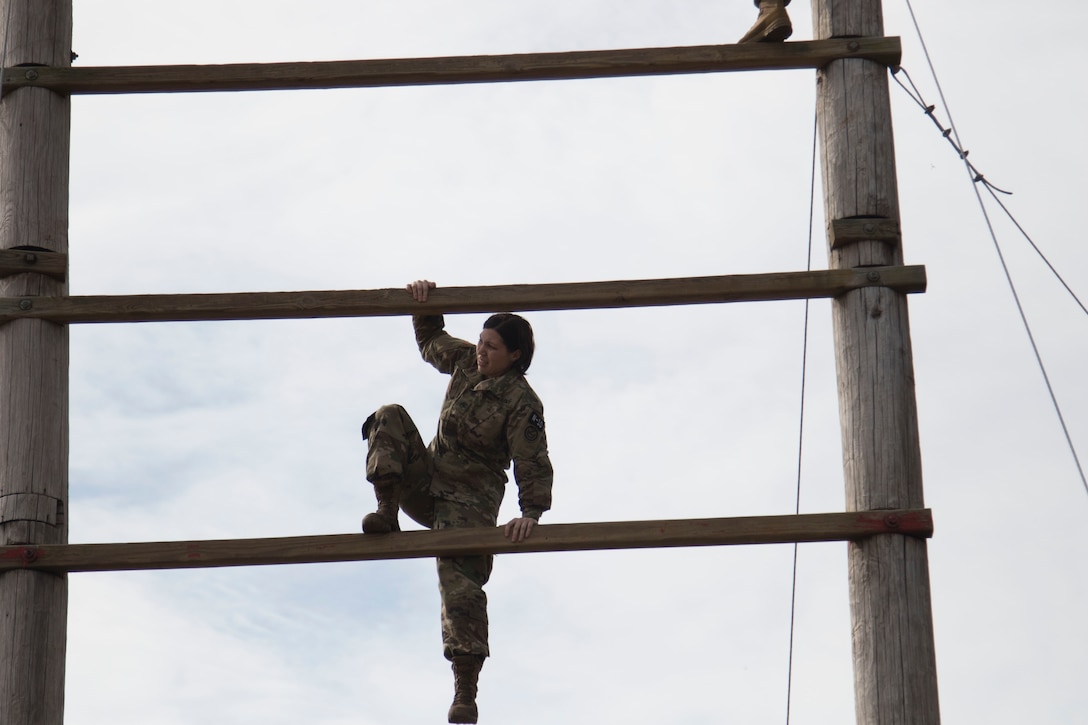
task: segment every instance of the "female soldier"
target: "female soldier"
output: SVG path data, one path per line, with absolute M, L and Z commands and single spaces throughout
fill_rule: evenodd
M 552 467 L 548 457 L 542 404 L 524 377 L 535 351 L 532 330 L 527 320 L 509 313 L 498 313 L 487 319 L 476 345 L 446 334 L 442 315 L 418 315 L 413 317 L 416 340 L 424 360 L 450 377 L 435 438 L 426 448 L 416 427 L 401 405 L 381 406 L 363 425 L 363 437 L 368 441 L 367 478 L 374 486 L 378 508 L 362 520 L 363 533 L 376 534 L 399 531 L 398 510 L 403 509 L 411 518 L 430 529 L 495 525 L 512 461 L 522 515 L 505 524 L 504 534 L 516 542 L 526 539 L 551 503 Z M 483 661 L 489 654 L 485 586 L 490 574 L 493 556 L 438 557 L 437 565 L 442 606 L 443 652 L 452 663 L 456 693 L 448 715 L 451 723 L 477 723 L 476 686 Z M 436 283 L 421 279 L 406 286 L 416 302 L 425 302 Z

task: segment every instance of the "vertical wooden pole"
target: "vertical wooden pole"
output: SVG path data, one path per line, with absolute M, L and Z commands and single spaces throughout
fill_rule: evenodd
M 68 393 L 69 332 L 65 326 L 30 319 L 0 324 L 0 541 L 5 544 L 67 543 Z M 70 99 L 42 89 L 26 88 L 0 98 L 0 249 L 27 248 L 67 253 L 70 127 Z M 63 722 L 67 603 L 67 578 L 33 571 L 13 571 L 0 574 L 0 720 L 6 725 L 59 725 Z M 71 62 L 72 0 L 0 0 L 4 74 L 33 72 L 33 65 L 67 66 Z M 31 306 L 37 296 L 67 295 L 67 284 L 40 274 L 24 273 L 0 280 L 0 295 L 19 298 Z
M 847 505 L 850 511 L 924 507 L 913 368 L 906 297 L 887 288 L 871 287 L 845 294 L 832 302 Z M 849 545 L 848 556 L 855 670 L 856 722 L 868 725 L 937 725 L 939 710 L 926 540 L 889 533 Z M 826 214 L 830 230 L 834 220 L 866 218 L 899 222 L 898 199 L 887 68 L 864 59 L 836 60 L 818 72 L 817 100 Z M 884 35 L 881 0 L 812 0 L 815 39 Z M 865 241 L 840 244 L 829 234 L 831 269 L 903 264 L 899 242 Z

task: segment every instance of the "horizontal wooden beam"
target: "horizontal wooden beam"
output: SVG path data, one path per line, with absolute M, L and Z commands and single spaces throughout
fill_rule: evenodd
M 35 248 L 0 249 L 0 277 L 4 277 L 24 273 L 40 273 L 63 281 L 67 273 L 68 258 L 66 254 L 46 251 Z
M 25 87 L 39 87 L 70 94 L 108 94 L 315 89 L 554 80 L 760 70 L 815 69 L 841 58 L 864 58 L 890 67 L 900 64 L 901 43 L 896 37 L 861 37 L 774 44 L 747 44 L 504 55 L 251 64 L 108 67 L 46 67 L 10 68 L 4 76 L 3 94 Z
M 929 509 L 731 518 L 539 525 L 528 540 L 514 545 L 498 527 L 414 531 L 383 535 L 352 534 L 256 539 L 0 547 L 0 571 L 27 568 L 63 572 L 148 570 L 336 562 L 494 554 L 844 541 L 855 540 L 879 534 L 898 534 L 930 538 L 934 529 Z
M 420 314 L 619 308 L 834 297 L 862 287 L 885 286 L 907 293 L 923 292 L 927 283 L 923 266 L 889 267 L 668 279 L 440 288 L 433 291 L 427 303 L 415 303 L 403 288 L 369 290 L 50 297 L 0 297 L 0 322 L 21 318 L 41 319 L 61 323 L 98 323 L 363 317 Z

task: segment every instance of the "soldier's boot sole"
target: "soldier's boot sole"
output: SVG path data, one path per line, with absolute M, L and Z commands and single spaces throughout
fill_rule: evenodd
M 465 724 L 474 724 L 478 722 L 478 709 L 475 703 L 465 704 L 467 703 L 454 703 L 449 710 L 448 719 L 448 723 Z

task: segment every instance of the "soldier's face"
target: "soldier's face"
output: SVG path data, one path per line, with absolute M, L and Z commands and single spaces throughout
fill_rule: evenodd
M 491 378 L 498 377 L 509 371 L 521 354 L 520 349 L 511 353 L 498 333 L 491 329 L 483 329 L 476 347 L 478 370 L 484 377 Z

